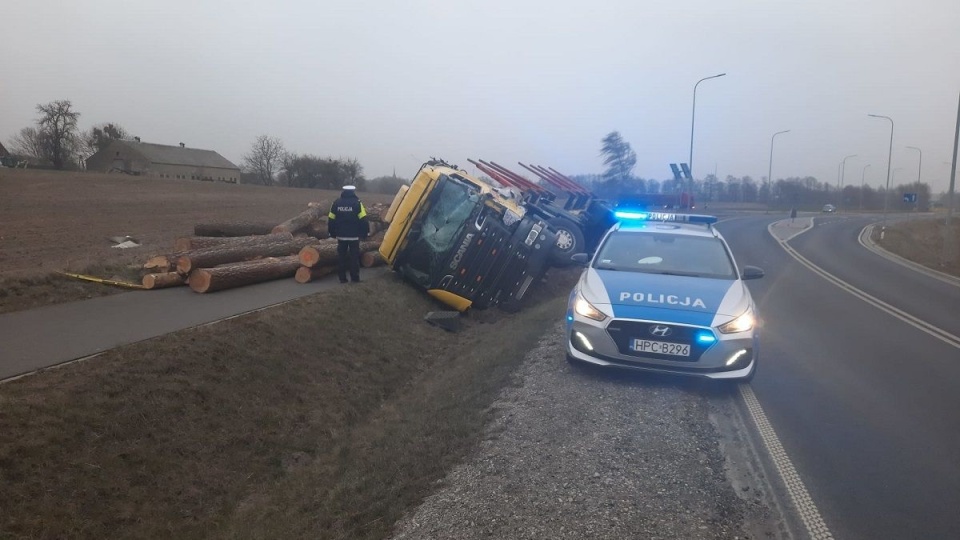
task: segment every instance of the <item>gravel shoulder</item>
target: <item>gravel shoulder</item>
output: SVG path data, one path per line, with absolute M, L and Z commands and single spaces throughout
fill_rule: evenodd
M 473 456 L 451 472 L 430 498 L 397 525 L 395 539 L 461 538 L 653 538 L 674 539 L 788 538 L 757 467 L 743 465 L 743 450 L 725 451 L 742 445 L 742 427 L 737 427 L 736 388 L 705 381 L 604 372 L 572 366 L 564 359 L 561 324 L 557 325 L 524 360 L 514 382 L 494 405 L 494 420 Z

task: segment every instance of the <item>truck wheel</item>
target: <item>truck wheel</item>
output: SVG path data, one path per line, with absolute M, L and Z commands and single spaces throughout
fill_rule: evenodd
M 562 268 L 570 266 L 575 263 L 570 259 L 573 254 L 585 252 L 585 243 L 583 234 L 578 225 L 568 219 L 561 217 L 555 217 L 548 220 L 549 225 L 557 231 L 557 236 L 556 245 L 551 260 L 552 266 Z

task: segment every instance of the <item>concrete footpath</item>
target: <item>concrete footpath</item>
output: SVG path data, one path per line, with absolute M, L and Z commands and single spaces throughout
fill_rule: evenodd
M 148 291 L 137 291 L 0 315 L 0 380 L 92 355 L 120 346 L 252 311 L 322 291 L 342 286 L 335 277 L 301 285 L 290 278 L 208 294 L 198 294 L 185 287 Z M 364 276 L 371 276 L 384 272 L 380 269 L 364 269 Z

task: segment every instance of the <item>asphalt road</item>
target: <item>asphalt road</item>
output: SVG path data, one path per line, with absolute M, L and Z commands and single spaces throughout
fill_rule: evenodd
M 839 288 L 796 261 L 767 233 L 766 226 L 777 218 L 759 216 L 730 220 L 719 225 L 741 264 L 761 265 L 767 277 L 749 283 L 763 318 L 761 365 L 752 387 L 835 539 L 960 539 L 960 348 L 945 342 Z M 817 217 L 815 227 L 788 242 L 800 254 L 833 275 L 899 309 L 955 335 L 960 335 L 960 289 L 882 258 L 859 245 L 857 235 L 870 218 L 831 216 Z

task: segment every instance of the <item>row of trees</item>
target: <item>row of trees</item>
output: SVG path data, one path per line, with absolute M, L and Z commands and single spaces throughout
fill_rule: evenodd
M 251 181 L 260 185 L 328 189 L 339 189 L 346 185 L 355 185 L 359 190 L 364 190 L 367 182 L 362 173 L 363 168 L 355 158 L 326 158 L 308 154 L 298 154 L 287 151 L 281 139 L 267 135 L 261 135 L 256 138 L 249 152 L 243 156 L 243 167 Z
M 97 151 L 105 147 L 111 140 L 129 138 L 128 132 L 117 123 L 100 123 L 84 131 L 79 130 L 78 123 L 81 113 L 75 110 L 70 100 L 57 100 L 44 104 L 38 104 L 36 108 L 38 115 L 34 125 L 22 128 L 9 142 L 9 151 L 20 159 L 24 159 L 35 166 L 59 169 L 82 167 L 82 161 Z
M 883 209 L 886 190 L 856 185 L 845 186 L 839 194 L 833 184 L 818 181 L 815 177 L 779 179 L 772 183 L 768 178 L 757 181 L 749 176 L 738 177 L 728 176 L 722 180 L 711 174 L 700 180 L 693 181 L 693 194 L 698 203 L 723 202 L 755 203 L 781 207 L 792 207 L 797 206 L 814 207 L 828 203 L 841 204 L 847 208 Z M 677 194 L 690 188 L 691 181 L 647 179 L 634 176 L 632 172 L 636 162 L 636 155 L 629 144 L 616 130 L 602 138 L 600 154 L 606 167 L 601 175 L 580 175 L 573 178 L 589 188 L 600 197 L 612 200 L 645 194 Z M 889 204 L 891 208 L 910 208 L 914 203 L 903 203 L 903 194 L 917 192 L 917 184 L 899 185 L 891 190 Z M 930 190 L 928 184 L 921 184 L 918 195 L 920 208 L 928 208 L 930 201 Z

